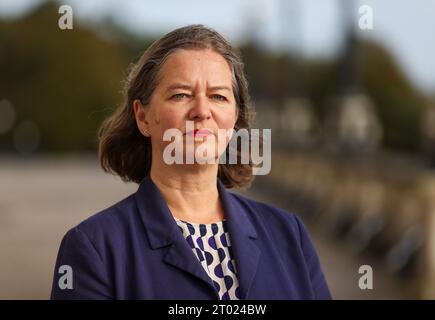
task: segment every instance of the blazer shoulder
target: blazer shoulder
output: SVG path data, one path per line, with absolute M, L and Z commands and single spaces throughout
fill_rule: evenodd
M 294 213 L 288 211 L 269 204 L 264 203 L 259 201 L 253 200 L 241 195 L 232 193 L 235 200 L 245 207 L 245 210 L 256 226 L 268 226 L 268 234 L 279 240 L 274 243 L 289 243 L 294 239 L 302 251 L 307 264 L 314 268 L 318 268 L 320 271 L 320 262 L 309 231 L 301 218 Z M 261 228 L 257 228 L 257 230 L 261 230 Z
M 294 231 L 300 233 L 300 225 L 303 224 L 302 220 L 294 213 L 270 204 L 252 199 L 248 197 L 243 195 L 230 192 L 234 200 L 238 202 L 252 218 L 265 222 L 282 225 L 283 224 L 290 227 Z
M 129 221 L 135 217 L 137 209 L 134 194 L 134 193 L 110 206 L 92 215 L 76 225 L 73 229 L 78 229 L 87 235 L 91 239 L 99 236 L 112 235 L 117 233 L 121 229 L 127 226 Z

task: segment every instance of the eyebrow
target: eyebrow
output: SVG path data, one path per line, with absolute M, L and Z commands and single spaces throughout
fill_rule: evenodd
M 193 87 L 187 84 L 184 84 L 178 83 L 176 84 L 171 85 L 166 89 L 166 93 L 167 92 L 178 89 L 191 90 L 193 89 Z M 210 91 L 226 90 L 230 92 L 231 92 L 231 88 L 227 86 L 214 86 L 207 89 Z
M 169 86 L 166 90 L 166 92 L 177 89 L 181 89 L 190 90 L 193 88 L 189 85 L 185 84 L 173 84 Z

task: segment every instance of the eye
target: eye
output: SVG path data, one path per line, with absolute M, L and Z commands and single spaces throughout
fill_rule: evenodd
M 212 97 L 214 100 L 221 101 L 227 101 L 227 98 L 221 95 L 215 94 L 216 95 L 212 95 Z
M 171 99 L 176 100 L 181 100 L 189 97 L 189 95 L 184 93 L 180 93 L 173 95 L 171 98 Z

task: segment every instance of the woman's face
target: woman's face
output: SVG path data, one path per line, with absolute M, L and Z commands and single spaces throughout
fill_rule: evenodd
M 237 110 L 232 85 L 232 73 L 226 60 L 219 54 L 209 49 L 205 50 L 191 50 L 179 49 L 170 55 L 160 70 L 158 84 L 151 97 L 149 105 L 143 108 L 144 116 L 142 122 L 138 113 L 139 109 L 135 104 L 135 110 L 138 126 L 144 126 L 151 136 L 152 146 L 152 152 L 158 152 L 162 155 L 164 148 L 171 142 L 163 141 L 163 133 L 169 129 L 179 129 L 184 135 L 182 139 L 186 140 L 186 135 L 193 134 L 194 148 L 210 139 L 215 138 L 217 147 L 218 129 L 233 129 L 237 119 Z M 206 128 L 211 131 L 211 135 L 206 137 L 204 141 L 199 137 L 195 138 L 194 134 L 186 131 L 186 121 L 193 121 L 193 129 L 201 129 Z M 218 156 L 224 151 L 228 142 L 228 138 L 223 149 L 217 150 Z

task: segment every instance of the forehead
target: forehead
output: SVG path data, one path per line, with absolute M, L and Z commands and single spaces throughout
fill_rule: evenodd
M 166 84 L 179 81 L 194 82 L 203 80 L 213 84 L 225 85 L 230 85 L 232 81 L 232 75 L 230 67 L 228 63 L 222 55 L 210 49 L 194 50 L 179 49 L 168 56 L 160 71 L 160 84 Z

